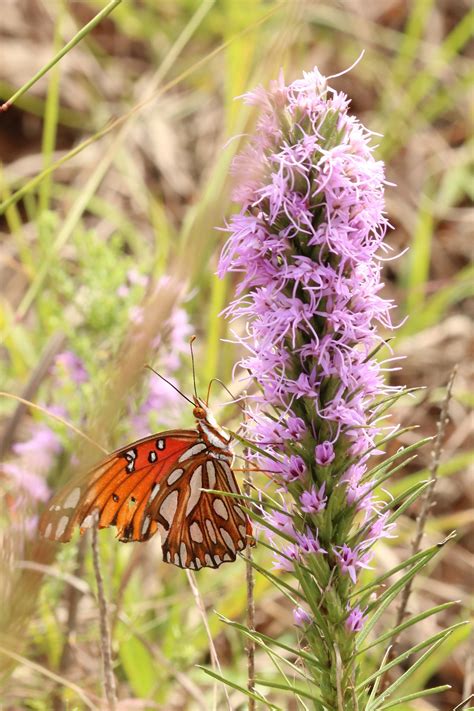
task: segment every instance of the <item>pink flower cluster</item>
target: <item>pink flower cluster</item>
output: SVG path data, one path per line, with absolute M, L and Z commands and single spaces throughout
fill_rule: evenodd
M 234 198 L 242 205 L 227 226 L 230 235 L 222 251 L 219 266 L 220 277 L 234 271 L 240 276 L 236 297 L 225 314 L 246 327 L 235 336 L 247 351 L 240 363 L 243 372 L 260 385 L 249 406 L 248 438 L 261 443 L 269 456 L 255 455 L 258 465 L 294 496 L 302 521 L 311 520 L 314 540 L 316 527 L 333 565 L 355 582 L 358 569 L 367 566 L 370 556 L 366 545 L 350 550 L 344 542 L 325 538 L 322 524 L 330 499 L 344 488 L 346 505 L 356 516 L 377 517 L 377 506 L 364 479 L 369 455 L 381 430 L 376 418 L 378 399 L 391 391 L 383 381 L 383 366 L 370 354 L 383 341 L 376 329 L 390 330 L 392 303 L 381 296 L 381 254 L 389 249 L 383 242 L 388 225 L 384 210 L 384 166 L 373 157 L 369 131 L 350 113 L 347 96 L 330 88 L 317 69 L 286 86 L 282 76 L 266 91 L 260 88 L 246 96 L 247 102 L 261 107 L 259 123 L 246 151 L 236 159 L 234 167 L 238 183 Z M 302 530 L 294 532 L 295 542 L 276 564 L 288 570 L 292 559 L 309 555 Z M 321 546 L 312 545 L 312 554 L 324 552 Z M 378 538 L 386 533 L 383 524 L 378 531 Z M 278 525 L 273 514 L 268 522 Z

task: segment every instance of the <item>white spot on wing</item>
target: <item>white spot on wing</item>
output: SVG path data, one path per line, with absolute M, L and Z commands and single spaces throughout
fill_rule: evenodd
M 48 539 L 51 533 L 52 528 L 52 524 L 50 521 L 47 526 L 45 530 L 44 536 Z
M 149 503 L 151 503 L 157 495 L 160 489 L 160 484 L 155 484 L 151 492 L 149 500 Z
M 205 562 L 207 566 L 214 567 L 214 564 L 212 560 L 210 555 L 207 552 L 205 555 Z
M 74 508 L 79 501 L 81 492 L 79 487 L 75 487 L 69 494 L 63 505 L 63 508 Z
M 81 524 L 81 528 L 87 529 L 88 528 L 92 527 L 93 523 L 94 523 L 95 515 L 94 513 L 89 513 L 84 519 Z
M 187 557 L 187 550 L 185 542 L 181 542 L 180 547 L 180 554 L 181 564 L 186 567 Z
M 60 520 L 59 521 L 55 534 L 55 538 L 59 538 L 62 536 L 66 529 L 67 525 L 69 521 L 69 517 L 67 516 L 62 516 Z
M 192 475 L 189 483 L 190 489 L 190 495 L 187 504 L 185 515 L 188 516 L 194 508 L 198 502 L 201 496 L 202 482 L 202 467 L 200 464 L 196 469 Z
M 165 448 L 165 440 L 163 439 L 158 439 L 156 443 L 157 449 L 160 450 L 164 450 Z
M 242 526 L 239 526 L 238 529 L 244 539 L 245 539 L 247 534 L 246 527 Z
M 231 562 L 235 559 L 228 553 L 225 553 L 223 557 L 223 561 L 230 562 Z
M 125 457 L 127 461 L 126 470 L 129 474 L 130 473 L 134 472 L 135 468 L 135 461 L 137 457 L 137 453 L 136 449 L 133 448 L 125 452 Z
M 150 525 L 151 519 L 151 517 L 150 516 L 146 516 L 143 522 L 142 527 L 141 534 L 144 535 L 146 534 Z
M 165 542 L 168 536 L 170 529 L 166 530 L 161 523 L 158 523 L 158 529 L 162 545 Z
M 178 468 L 171 473 L 167 480 L 167 484 L 170 485 L 174 484 L 182 475 L 184 472 L 183 468 Z
M 180 566 L 180 558 L 178 553 L 175 553 L 174 560 L 175 565 Z
M 178 501 L 178 491 L 174 491 L 166 497 L 162 504 L 160 508 L 159 513 L 167 522 L 171 526 L 174 517 L 176 512 Z
M 224 528 L 220 528 L 220 533 L 228 548 L 234 553 L 235 553 L 235 546 L 233 541 L 230 535 Z
M 205 443 L 199 442 L 191 447 L 182 454 L 178 460 L 180 463 L 198 454 L 207 448 Z
M 198 569 L 202 568 L 202 564 L 200 560 L 197 558 L 196 557 L 195 562 L 196 569 Z
M 213 500 L 213 508 L 216 513 L 222 518 L 226 520 L 228 519 L 228 512 L 222 500 L 217 498 Z
M 209 536 L 214 544 L 217 542 L 217 538 L 215 529 L 211 520 L 207 519 L 206 520 L 206 526 Z
M 217 555 L 215 555 L 214 558 L 216 564 L 218 567 L 221 563 L 221 558 Z
M 223 461 L 221 464 L 222 469 L 223 469 L 227 479 L 229 490 L 233 493 L 239 493 L 232 471 L 228 463 Z
M 215 488 L 216 478 L 215 467 L 214 463 L 210 460 L 206 462 L 206 467 L 208 478 L 208 488 L 213 489 Z
M 246 520 L 246 517 L 244 513 L 238 505 L 234 505 L 234 509 L 237 514 L 242 520 Z
M 190 535 L 192 540 L 197 543 L 201 543 L 203 540 L 203 535 L 200 527 L 198 523 L 194 521 L 190 527 Z

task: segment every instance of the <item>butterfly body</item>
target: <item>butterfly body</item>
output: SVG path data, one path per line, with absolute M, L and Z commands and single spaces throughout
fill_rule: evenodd
M 223 562 L 231 562 L 252 538 L 251 525 L 238 497 L 220 496 L 217 492 L 240 494 L 232 469 L 231 435 L 218 425 L 204 402 L 194 397 L 196 429 L 166 431 L 147 437 L 113 453 L 81 480 L 72 483 L 55 497 L 40 521 L 40 531 L 44 537 L 63 542 L 70 540 L 74 528 L 79 525 L 81 532 L 94 525 L 102 528 L 116 526 L 118 539 L 123 542 L 149 540 L 158 530 L 161 540 L 164 560 L 183 568 L 219 567 Z

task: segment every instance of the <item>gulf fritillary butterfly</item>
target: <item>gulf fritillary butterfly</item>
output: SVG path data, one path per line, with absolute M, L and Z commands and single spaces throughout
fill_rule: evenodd
M 196 429 L 176 429 L 154 434 L 116 451 L 86 475 L 82 482 L 69 484 L 54 497 L 40 521 L 39 530 L 43 537 L 60 542 L 69 542 L 76 524 L 82 532 L 95 524 L 100 528 L 116 526 L 118 539 L 123 542 L 148 540 L 158 531 L 161 537 L 163 560 L 183 568 L 198 569 L 205 567 L 218 568 L 223 562 L 232 562 L 248 543 L 254 545 L 250 520 L 241 507 L 242 500 L 202 490 L 211 489 L 240 495 L 240 491 L 231 467 L 233 455 L 229 446 L 233 437 L 217 424 L 207 405 L 195 395 L 193 400 Z

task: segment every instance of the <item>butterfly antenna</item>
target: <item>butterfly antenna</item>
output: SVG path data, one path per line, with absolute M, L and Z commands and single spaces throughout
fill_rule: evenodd
M 206 404 L 208 404 L 209 400 L 211 387 L 213 382 L 218 382 L 226 391 L 230 395 L 232 399 L 239 407 L 244 412 L 244 407 L 237 399 L 230 390 L 221 379 L 215 377 L 210 380 L 207 393 L 207 397 Z
M 199 399 L 197 393 L 196 379 L 195 364 L 193 348 L 193 343 L 196 339 L 196 335 L 193 335 L 190 339 L 190 343 L 189 341 L 191 355 L 192 367 L 193 382 L 194 390 L 194 394 L 197 400 Z
M 196 404 L 189 398 L 171 382 L 168 380 L 158 372 L 151 367 L 151 366 L 147 364 L 144 366 L 160 378 L 165 382 L 177 392 L 186 400 L 194 406 Z

